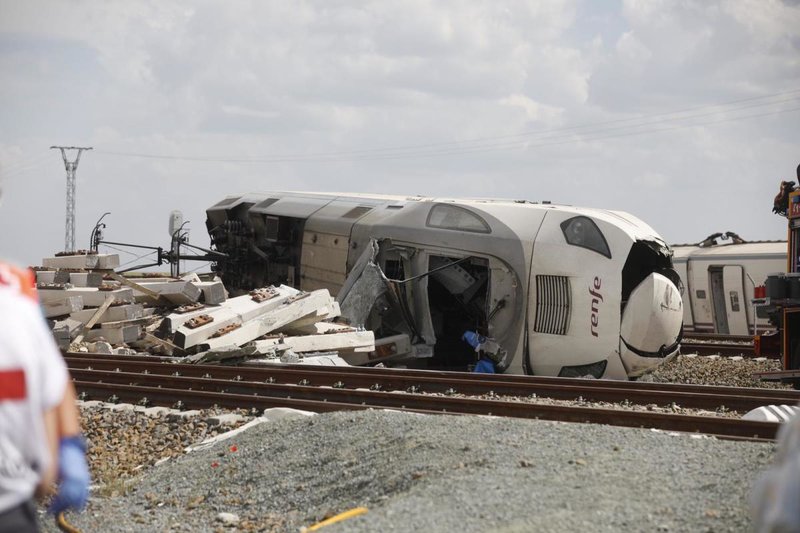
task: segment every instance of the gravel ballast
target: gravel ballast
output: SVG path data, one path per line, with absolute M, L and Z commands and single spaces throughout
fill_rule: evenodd
M 488 417 L 419 415 L 387 411 L 339 412 L 265 423 L 211 447 L 174 458 L 147 469 L 127 484 L 122 494 L 111 497 L 94 492 L 87 512 L 68 519 L 83 531 L 297 531 L 324 518 L 363 505 L 369 513 L 322 529 L 327 532 L 419 531 L 456 532 L 501 531 L 744 531 L 751 527 L 747 503 L 748 491 L 761 471 L 772 463 L 773 444 L 727 441 L 639 429 Z M 56 530 L 49 520 L 45 525 L 47 532 Z

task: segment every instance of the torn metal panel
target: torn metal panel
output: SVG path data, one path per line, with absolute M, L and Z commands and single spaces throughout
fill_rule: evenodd
M 341 316 L 347 319 L 353 326 L 364 326 L 374 306 L 389 289 L 384 274 L 375 262 L 379 249 L 377 241 L 371 240 L 350 273 L 342 288 L 336 298 L 340 305 L 341 311 Z

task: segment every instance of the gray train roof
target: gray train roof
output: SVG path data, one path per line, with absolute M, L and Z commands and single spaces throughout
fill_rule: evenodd
M 489 214 L 502 221 L 520 237 L 534 236 L 537 224 L 531 224 L 532 213 L 537 213 L 541 219 L 548 210 L 566 211 L 589 216 L 609 223 L 623 230 L 633 239 L 661 239 L 651 227 L 636 217 L 625 212 L 548 203 L 539 203 L 523 200 L 488 198 L 460 198 L 348 193 L 277 191 L 259 193 L 251 193 L 229 196 L 206 210 L 210 220 L 216 212 L 231 209 L 244 203 L 253 204 L 250 211 L 272 215 L 307 218 L 331 201 L 347 201 L 365 206 L 393 208 L 392 222 L 402 226 L 418 228 L 420 224 L 417 209 L 410 209 L 407 216 L 396 216 L 402 207 L 443 203 L 470 207 Z
M 695 245 L 672 245 L 673 255 L 674 260 L 684 259 L 690 256 L 693 259 L 719 259 L 723 257 L 732 257 L 745 258 L 749 256 L 756 255 L 763 257 L 785 257 L 787 253 L 787 241 L 755 241 L 738 244 L 719 244 L 706 247 L 702 247 Z

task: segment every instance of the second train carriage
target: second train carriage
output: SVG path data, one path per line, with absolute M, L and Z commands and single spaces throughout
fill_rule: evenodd
M 673 263 L 682 280 L 684 309 L 684 328 L 686 332 L 702 332 L 737 335 L 752 335 L 756 330 L 761 331 L 772 328 L 766 315 L 753 306 L 754 288 L 764 284 L 768 275 L 786 271 L 787 257 L 787 241 L 770 241 L 744 242 L 736 234 L 721 233 L 710 236 L 701 243 L 673 245 Z M 725 243 L 718 242 L 729 238 L 731 242 Z
M 278 192 L 227 197 L 207 210 L 207 226 L 213 247 L 229 256 L 216 266 L 227 287 L 244 291 L 264 285 L 284 283 L 306 290 L 328 288 L 341 304 L 343 317 L 376 332 L 378 348 L 374 356 L 416 366 L 465 370 L 477 357 L 461 336 L 470 329 L 494 339 L 501 348 L 496 360 L 498 372 L 615 378 L 640 375 L 678 352 L 683 308 L 669 247 L 649 225 L 626 213 L 519 201 L 450 199 L 370 195 Z

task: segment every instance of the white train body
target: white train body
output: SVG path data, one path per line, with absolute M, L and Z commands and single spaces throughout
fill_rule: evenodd
M 498 371 L 527 374 L 621 378 L 640 375 L 677 353 L 683 316 L 678 277 L 672 267 L 669 248 L 651 227 L 627 213 L 527 202 L 281 192 L 228 197 L 207 210 L 207 225 L 213 246 L 230 257 L 216 266 L 227 287 L 244 290 L 269 284 L 286 283 L 307 290 L 326 288 L 336 295 L 345 317 L 376 332 L 376 337 L 393 340 L 375 353 L 377 357 L 414 366 L 465 370 L 477 357 L 460 336 L 467 330 L 475 330 L 499 343 Z
M 768 275 L 786 271 L 787 257 L 787 243 L 783 241 L 764 241 L 701 246 L 697 245 L 676 245 L 672 246 L 674 268 L 680 275 L 683 286 L 684 316 L 684 331 L 704 332 L 737 335 L 752 335 L 757 327 L 761 331 L 770 327 L 767 316 L 759 317 L 752 303 L 755 286 L 763 285 Z

